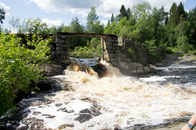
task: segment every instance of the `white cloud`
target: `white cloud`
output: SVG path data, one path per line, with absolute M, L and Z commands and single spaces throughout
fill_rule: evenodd
M 102 25 L 103 23 L 105 27 L 106 25 L 107 27 L 108 21 L 108 20 L 103 19 L 100 21 Z
M 165 11 L 168 11 L 173 3 L 174 2 L 176 2 L 178 4 L 182 1 L 186 2 L 186 0 L 163 0 L 165 1 L 157 0 L 114 0 L 70 0 L 30 0 L 28 1 L 33 2 L 42 9 L 48 12 L 59 12 L 64 14 L 68 13 L 77 14 L 81 14 L 84 16 L 88 16 L 86 15 L 90 12 L 90 8 L 94 6 L 96 7 L 97 13 L 98 16 L 102 16 L 108 18 L 110 18 L 112 13 L 115 15 L 119 14 L 119 9 L 120 9 L 122 4 L 124 4 L 126 8 L 132 8 L 132 6 L 143 2 L 149 2 L 149 3 L 152 7 L 156 7 L 159 8 L 164 5 Z
M 53 25 L 55 26 L 59 26 L 63 23 L 62 22 L 61 18 L 59 18 L 55 20 L 50 20 L 46 18 L 44 18 L 43 20 L 42 18 L 42 23 L 45 23 L 49 26 L 47 27 L 52 27 Z
M 2 10 L 3 8 L 6 14 L 5 15 L 5 16 L 9 16 L 10 15 L 10 11 L 11 11 L 10 7 L 9 7 L 4 4 L 0 2 L 0 7 Z

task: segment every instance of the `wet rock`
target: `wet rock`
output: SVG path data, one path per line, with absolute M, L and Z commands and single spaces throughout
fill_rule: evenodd
M 41 81 L 37 83 L 37 87 L 42 91 L 45 91 L 52 90 L 52 87 L 50 82 L 46 80 L 39 80 Z
M 43 114 L 42 115 L 42 116 L 46 116 L 46 118 L 55 118 L 56 116 L 55 115 Z
M 28 119 L 23 119 L 23 123 L 22 121 L 23 125 L 18 127 L 17 130 L 28 130 L 26 129 L 33 130 L 46 130 L 44 127 L 44 123 L 43 125 L 44 120 L 35 118 L 26 118 Z
M 101 78 L 107 75 L 108 71 L 107 73 L 107 68 L 102 64 L 96 64 L 95 66 L 91 66 L 96 73 L 97 71 L 98 76 Z
M 52 90 L 56 92 L 56 91 L 60 91 L 63 90 L 61 86 L 60 80 L 59 82 L 57 79 L 50 79 L 51 87 L 52 85 Z
M 59 130 L 64 129 L 68 127 L 74 128 L 73 127 L 75 126 L 72 124 L 64 124 L 58 127 L 58 129 L 61 129 Z
M 20 127 L 19 127 L 15 130 L 28 130 L 29 128 L 29 126 L 22 126 Z
M 74 62 L 70 62 L 72 63 L 66 68 L 69 70 L 78 72 L 79 71 L 87 73 L 91 75 L 97 75 L 97 73 L 90 67 L 83 63 Z M 65 74 L 65 71 L 64 72 Z
M 81 123 L 85 122 L 91 119 L 92 118 L 94 117 L 92 116 L 98 116 L 102 113 L 98 111 L 95 107 L 91 107 L 89 111 L 89 109 L 84 109 L 80 111 L 79 115 L 80 116 L 74 119 L 78 121 Z
M 34 111 L 32 115 L 37 115 L 41 114 L 41 112 L 35 111 Z
M 64 104 L 60 103 L 58 103 L 54 105 L 57 107 L 58 107 Z
M 86 109 L 82 110 L 81 109 L 80 113 L 84 113 L 88 114 L 92 113 L 90 110 Z
M 7 123 L 6 126 L 6 130 L 12 130 L 13 128 L 12 129 L 12 124 L 11 123 Z
M 95 116 L 100 116 L 98 115 L 103 114 L 99 111 L 97 111 L 99 110 L 94 107 L 91 107 L 90 111 L 91 110 L 92 111 L 92 115 Z
M 60 108 L 56 111 L 61 111 L 69 113 L 74 113 L 74 111 L 72 110 L 67 110 L 66 106 L 65 108 Z
M 80 113 L 79 117 L 75 118 L 75 120 L 79 121 L 81 123 L 85 122 L 91 119 L 92 117 L 93 119 L 92 114 L 84 114 Z

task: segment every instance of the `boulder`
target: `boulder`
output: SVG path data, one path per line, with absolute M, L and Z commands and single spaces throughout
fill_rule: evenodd
M 120 65 L 122 68 L 129 69 L 128 63 L 126 62 L 121 62 Z
M 93 66 L 90 67 L 96 72 L 97 72 L 98 76 L 101 78 L 107 75 L 108 71 L 107 73 L 107 68 L 102 64 L 97 64 Z

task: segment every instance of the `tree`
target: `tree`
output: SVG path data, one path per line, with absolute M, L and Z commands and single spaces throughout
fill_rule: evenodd
M 21 24 L 19 24 L 18 28 L 18 32 L 16 33 L 20 34 L 23 34 L 28 33 L 28 27 L 27 22 L 24 18 Z
M 0 116 L 2 115 L 14 106 L 14 98 L 16 97 L 16 93 L 20 91 L 29 92 L 33 91 L 33 89 L 28 87 L 31 83 L 31 81 L 35 81 L 35 82 L 39 81 L 42 77 L 40 74 L 41 70 L 37 66 L 48 60 L 50 58 L 49 57 L 45 55 L 50 51 L 48 44 L 50 40 L 51 39 L 39 40 L 39 41 L 35 39 L 36 34 L 33 36 L 34 42 L 28 42 L 28 44 L 31 44 L 35 46 L 34 50 L 27 49 L 24 45 L 21 45 L 20 39 L 15 37 L 17 36 L 15 35 L 6 35 L 1 33 L 0 36 L 0 42 L 1 40 L 0 49 L 0 53 L 1 57 L 0 58 L 0 82 L 1 86 L 0 91 Z
M 179 17 L 180 18 L 182 14 L 184 18 L 187 19 L 187 17 L 186 13 L 184 9 L 184 5 L 182 3 L 181 1 L 177 8 L 178 9 Z
M 122 5 L 120 10 L 120 14 L 118 16 L 118 20 L 119 22 L 121 18 L 122 19 L 124 17 L 128 18 L 126 9 L 124 5 Z
M 114 20 L 114 17 L 113 12 L 111 18 L 111 24 Z
M 110 24 L 110 20 L 108 20 L 107 26 L 111 25 Z
M 100 23 L 101 22 L 97 19 L 99 18 L 96 13 L 95 7 L 92 7 L 90 12 L 87 17 L 87 31 L 90 33 L 99 33 L 99 34 L 103 33 L 104 27 L 104 25 Z
M 129 7 L 127 10 L 127 20 L 130 20 L 132 15 L 132 13 Z
M 74 18 L 76 19 L 73 18 L 69 27 L 69 31 L 72 32 L 77 33 L 81 33 L 85 30 L 83 28 L 79 23 L 79 21 L 77 17 Z
M 133 9 L 132 7 L 133 14 L 137 22 L 139 20 L 141 16 L 145 13 L 147 17 L 150 15 L 151 7 L 149 3 L 145 2 L 141 3 L 133 6 Z
M 48 33 L 47 24 L 46 23 L 42 23 L 42 21 L 38 18 L 34 20 L 30 19 L 28 19 L 27 24 L 26 22 L 27 30 L 28 34 L 47 34 Z
M 170 12 L 169 10 L 170 14 L 170 25 L 175 24 L 173 25 L 177 25 L 179 21 L 179 14 L 177 6 L 175 2 L 174 2 L 172 6 L 171 7 Z
M 4 9 L 0 9 L 0 21 L 2 25 L 3 23 L 2 19 L 3 20 L 5 20 L 5 13 Z
M 21 18 L 14 18 L 14 15 L 8 23 L 11 24 L 12 27 L 14 32 L 15 32 L 15 30 L 19 27 L 20 19 Z

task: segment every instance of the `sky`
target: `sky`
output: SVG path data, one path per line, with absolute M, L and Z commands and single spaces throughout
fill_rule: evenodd
M 87 16 L 90 11 L 91 7 L 95 7 L 96 8 L 96 12 L 99 17 L 99 20 L 106 25 L 108 21 L 111 17 L 112 13 L 113 13 L 115 17 L 118 13 L 119 15 L 119 9 L 121 8 L 122 4 L 124 4 L 126 9 L 131 8 L 135 5 L 144 2 L 148 2 L 152 7 L 156 7 L 159 8 L 162 6 L 164 6 L 166 12 L 170 9 L 173 2 L 176 2 L 177 6 L 181 1 L 184 5 L 184 7 L 187 11 L 196 7 L 196 0 L 0 0 L 0 8 L 4 9 L 6 13 L 5 18 L 3 25 L 0 25 L 5 29 L 6 27 L 9 31 L 12 28 L 9 22 L 13 16 L 16 18 L 20 18 L 21 23 L 23 19 L 27 19 L 31 18 L 34 20 L 38 17 L 50 27 L 53 25 L 55 26 L 59 26 L 63 23 L 64 25 L 68 26 L 73 18 L 77 16 L 79 20 L 80 24 L 86 26 L 86 22 Z

